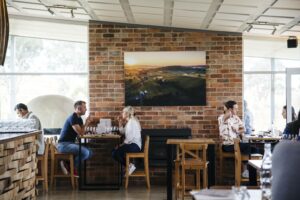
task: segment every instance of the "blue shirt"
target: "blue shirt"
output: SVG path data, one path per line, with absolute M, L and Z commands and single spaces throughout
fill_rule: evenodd
M 251 134 L 253 129 L 253 116 L 252 114 L 249 110 L 245 110 L 244 113 L 244 119 L 245 127 L 246 131 L 245 129 L 245 134 Z
M 68 117 L 60 133 L 60 137 L 58 142 L 71 142 L 75 143 L 75 142 L 77 135 L 76 131 L 74 130 L 72 126 L 77 124 L 77 125 L 81 126 L 83 125 L 83 121 L 81 117 L 78 117 L 76 113 L 73 113 L 72 115 Z

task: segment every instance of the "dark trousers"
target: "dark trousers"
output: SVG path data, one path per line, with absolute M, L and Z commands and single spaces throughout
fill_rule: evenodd
M 115 160 L 119 162 L 124 166 L 126 165 L 126 153 L 134 153 L 139 152 L 141 151 L 138 145 L 134 143 L 130 144 L 124 144 L 116 149 L 115 148 L 112 152 L 112 156 Z
M 248 143 L 240 143 L 240 149 L 242 154 L 247 155 L 258 153 L 258 149 L 257 148 L 252 146 Z M 225 152 L 234 152 L 234 145 L 222 145 L 222 150 Z

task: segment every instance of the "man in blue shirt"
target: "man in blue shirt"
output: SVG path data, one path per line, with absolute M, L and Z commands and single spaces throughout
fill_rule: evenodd
M 60 153 L 72 153 L 75 157 L 75 168 L 78 168 L 80 162 L 84 160 L 89 159 L 92 155 L 92 151 L 89 149 L 83 146 L 81 148 L 81 161 L 79 161 L 79 145 L 75 143 L 77 136 L 81 136 L 84 135 L 85 131 L 85 127 L 89 125 L 91 121 L 90 122 L 89 116 L 86 120 L 85 126 L 83 123 L 82 117 L 80 116 L 85 115 L 87 109 L 86 108 L 86 102 L 82 101 L 77 101 L 74 105 L 74 109 L 75 109 L 74 113 L 68 117 L 62 129 L 60 135 L 60 139 L 59 137 L 57 148 Z M 60 162 L 61 167 L 63 172 L 68 175 L 68 172 L 65 166 L 64 162 Z M 77 175 L 76 170 L 75 173 Z
M 251 134 L 254 129 L 253 126 L 253 116 L 249 109 L 248 110 L 248 105 L 246 101 L 244 99 L 244 118 L 245 130 L 245 134 Z

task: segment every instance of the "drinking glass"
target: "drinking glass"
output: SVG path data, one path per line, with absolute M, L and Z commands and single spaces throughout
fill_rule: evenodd
M 232 186 L 232 190 L 234 194 L 235 198 L 235 200 L 248 200 L 250 199 L 250 195 L 248 191 L 247 190 L 246 186 L 242 186 L 238 187 Z

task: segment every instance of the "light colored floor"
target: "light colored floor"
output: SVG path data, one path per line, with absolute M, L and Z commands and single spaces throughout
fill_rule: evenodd
M 39 188 L 39 194 L 36 200 L 94 200 L 121 200 L 119 199 L 126 200 L 166 200 L 166 187 L 160 186 L 151 186 L 151 190 L 147 190 L 146 187 L 133 186 L 131 187 L 129 186 L 128 190 L 124 190 L 124 187 L 119 190 L 92 190 L 82 191 L 76 190 L 74 191 L 68 188 L 64 189 L 60 189 L 52 190 L 50 189 L 48 193 L 43 193 Z

